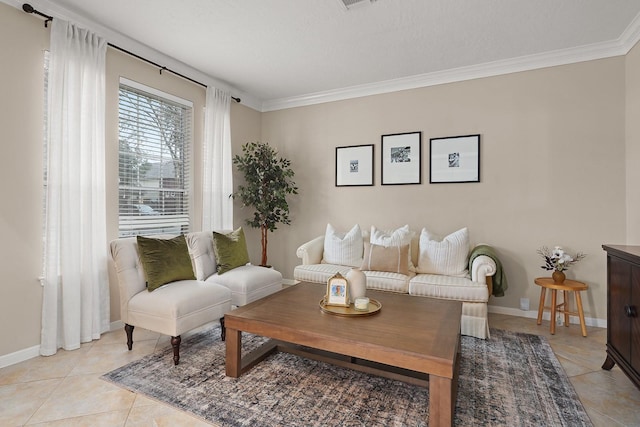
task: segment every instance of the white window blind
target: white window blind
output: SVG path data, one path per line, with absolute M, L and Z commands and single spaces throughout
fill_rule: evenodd
M 119 94 L 119 237 L 138 235 L 165 234 L 179 234 L 188 232 L 190 227 L 189 214 L 191 160 L 190 156 L 192 117 L 192 105 L 188 102 L 150 88 L 145 88 L 135 83 L 121 78 Z

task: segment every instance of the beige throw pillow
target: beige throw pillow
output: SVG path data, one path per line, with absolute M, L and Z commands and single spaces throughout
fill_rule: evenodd
M 407 275 L 409 274 L 408 263 L 409 245 L 397 246 L 383 246 L 364 242 L 365 252 L 363 262 L 360 269 L 364 271 L 380 271 L 396 273 Z
M 411 243 L 413 236 L 413 232 L 410 231 L 409 224 L 393 230 L 381 230 L 376 228 L 375 226 L 371 226 L 370 243 L 387 247 L 394 246 L 400 246 L 409 245 L 408 267 L 410 271 L 415 271 L 415 267 L 413 264 L 411 257 Z
M 423 227 L 420 237 L 419 244 L 419 260 L 417 268 L 418 273 L 449 275 L 452 276 L 466 276 L 469 251 L 469 240 L 468 229 L 465 227 L 447 236 L 440 241 L 431 233 Z
M 330 264 L 343 265 L 347 266 L 358 267 L 362 264 L 363 248 L 363 243 L 362 232 L 358 223 L 349 231 L 345 233 L 338 232 L 331 224 L 327 224 L 324 242 L 323 262 Z

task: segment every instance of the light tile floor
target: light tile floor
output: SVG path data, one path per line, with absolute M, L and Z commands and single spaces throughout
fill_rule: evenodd
M 84 345 L 78 350 L 69 352 L 61 351 L 51 357 L 38 357 L 0 370 L 0 426 L 36 425 L 41 426 L 128 426 L 208 426 L 209 424 L 166 405 L 100 380 L 102 374 L 151 353 L 156 349 L 170 346 L 169 338 L 143 330 L 135 329 L 133 351 L 127 351 L 125 333 L 121 330 L 105 334 L 100 340 Z M 547 337 L 556 355 L 562 364 L 595 426 L 640 426 L 640 392 L 616 366 L 610 371 L 601 370 L 601 366 L 605 359 L 606 329 L 589 327 L 587 338 L 581 337 L 579 325 L 558 328 L 555 336 L 550 335 L 548 321 L 537 327 L 535 319 L 494 314 L 490 314 L 490 327 L 543 335 Z

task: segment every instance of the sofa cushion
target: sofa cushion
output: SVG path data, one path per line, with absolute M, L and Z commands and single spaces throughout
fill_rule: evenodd
M 249 258 L 243 229 L 241 227 L 230 233 L 224 234 L 213 231 L 213 246 L 217 263 L 217 273 L 222 274 L 231 270 L 249 263 Z
M 236 306 L 242 306 L 278 291 L 282 289 L 282 274 L 275 269 L 248 264 L 233 269 L 223 274 L 214 274 L 207 279 L 206 282 L 216 283 L 226 287 L 231 290 L 232 300 L 232 304 Z
M 301 281 L 327 284 L 328 279 L 338 273 L 345 277 L 351 268 L 351 267 L 342 265 L 322 263 L 323 264 L 315 264 L 299 265 L 294 268 L 294 279 Z
M 367 285 L 367 289 L 379 290 L 384 291 L 408 294 L 409 286 L 409 282 L 414 273 L 407 275 L 397 273 L 378 271 L 363 271 L 367 279 L 366 283 Z
M 411 271 L 415 271 L 415 267 L 413 264 L 411 257 L 411 244 L 414 233 L 409 228 L 409 224 L 393 230 L 381 230 L 372 225 L 369 240 L 370 243 L 387 247 L 392 246 L 400 246 L 409 245 L 408 268 Z
M 358 267 L 362 264 L 363 256 L 363 241 L 362 232 L 358 224 L 354 225 L 351 230 L 346 233 L 338 232 L 331 224 L 327 224 L 325 235 L 324 244 L 323 261 L 328 264 L 345 265 L 345 266 Z
M 385 246 L 364 242 L 365 252 L 363 262 L 360 268 L 362 270 L 383 271 L 408 275 L 409 271 L 408 265 L 409 251 L 409 245 L 397 246 Z
M 147 284 L 148 291 L 151 292 L 163 285 L 179 280 L 184 280 L 195 279 L 192 264 L 184 234 L 170 239 L 162 239 L 137 236 L 137 241 L 141 263 L 142 263 Z
M 422 229 L 419 242 L 419 259 L 417 269 L 418 273 L 449 275 L 454 276 L 465 276 L 467 273 L 467 266 L 469 251 L 469 238 L 468 229 L 465 227 L 451 234 L 440 240 L 425 228 Z
M 442 275 L 426 274 L 418 274 L 409 281 L 409 295 L 422 296 L 443 299 L 456 300 L 466 302 L 487 302 L 489 297 L 488 289 L 485 283 L 474 282 L 467 278 Z
M 231 291 L 223 286 L 216 284 L 193 280 L 184 280 L 171 283 L 152 292 L 140 292 L 133 296 L 129 302 L 127 323 L 168 335 L 176 336 L 206 323 L 216 320 L 227 312 L 231 310 Z

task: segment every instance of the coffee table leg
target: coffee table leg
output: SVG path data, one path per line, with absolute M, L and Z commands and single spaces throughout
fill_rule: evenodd
M 227 327 L 226 332 L 226 375 L 231 377 L 238 378 L 241 374 L 241 331 L 232 329 Z
M 429 427 L 452 426 L 453 422 L 455 404 L 453 383 L 452 379 L 431 375 L 429 377 Z

